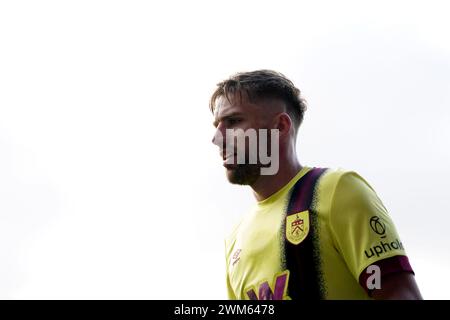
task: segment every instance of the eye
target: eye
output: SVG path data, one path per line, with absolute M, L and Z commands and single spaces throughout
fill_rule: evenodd
M 229 118 L 228 121 L 227 120 L 229 126 L 232 126 L 239 123 L 239 121 L 240 123 L 242 119 L 238 118 Z

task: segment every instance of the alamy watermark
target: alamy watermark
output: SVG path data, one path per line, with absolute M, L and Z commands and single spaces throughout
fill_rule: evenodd
M 367 268 L 366 273 L 371 275 L 366 279 L 366 285 L 367 289 L 372 290 L 377 289 L 381 289 L 381 271 L 379 266 L 375 265 L 371 265 Z
M 258 164 L 262 165 L 260 169 L 261 175 L 273 175 L 277 173 L 279 169 L 279 129 L 270 129 L 270 135 L 268 130 L 269 129 L 257 129 L 250 128 L 245 130 L 241 129 L 226 129 L 225 138 L 225 142 L 221 132 L 217 130 L 215 137 L 216 144 L 224 146 L 225 164 L 235 164 L 235 156 L 236 158 L 236 164 Z M 268 138 L 270 136 L 270 143 Z M 270 147 L 270 154 L 268 151 Z

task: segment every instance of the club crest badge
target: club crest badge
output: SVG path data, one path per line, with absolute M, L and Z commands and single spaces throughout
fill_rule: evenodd
M 308 210 L 298 213 L 292 214 L 286 217 L 286 238 L 291 244 L 297 245 L 301 243 L 307 236 L 309 232 L 310 225 L 309 224 L 309 211 Z

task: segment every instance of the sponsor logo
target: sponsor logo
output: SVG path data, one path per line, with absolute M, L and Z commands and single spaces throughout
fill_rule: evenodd
M 307 236 L 309 232 L 309 213 L 307 210 L 305 211 L 290 215 L 286 217 L 286 238 L 291 244 L 297 245 L 301 243 Z
M 386 227 L 385 223 L 381 220 L 381 218 L 377 216 L 373 216 L 370 220 L 370 226 L 374 232 L 381 236 L 381 238 L 385 238 L 386 237 L 385 232 L 386 234 Z
M 245 290 L 247 295 L 250 300 L 282 300 L 291 299 L 287 295 L 287 291 L 289 276 L 289 272 L 290 271 L 286 270 L 281 273 L 276 275 L 275 274 L 273 288 L 269 284 L 267 280 L 259 285 L 258 295 L 256 292 L 255 287 Z
M 376 245 L 364 251 L 367 258 L 370 258 L 375 256 L 378 257 L 382 255 L 391 251 L 401 249 L 399 250 L 404 250 L 403 246 L 399 239 L 395 239 L 394 241 L 390 241 L 382 240 Z M 387 237 L 386 232 L 387 231 L 386 224 L 379 216 L 372 216 L 370 219 L 369 224 L 371 228 L 376 234 L 380 236 L 381 239 L 385 239 Z
M 371 258 L 375 255 L 378 257 L 383 254 L 391 251 L 399 249 L 404 250 L 402 243 L 397 238 L 395 241 L 389 242 L 380 241 L 379 245 L 376 245 L 367 250 L 365 250 L 365 254 L 367 258 Z

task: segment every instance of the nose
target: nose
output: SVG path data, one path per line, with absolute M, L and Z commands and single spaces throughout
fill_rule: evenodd
M 214 136 L 212 139 L 212 143 L 219 147 L 221 150 L 225 148 L 225 136 L 226 126 L 221 122 L 220 122 L 216 129 L 216 133 L 215 131 Z
M 221 149 L 223 146 L 224 141 L 223 137 L 224 137 L 223 135 L 221 126 L 219 125 L 216 130 L 214 135 L 212 139 L 212 143 L 220 147 Z

